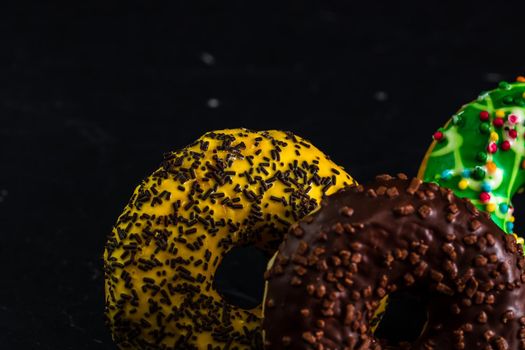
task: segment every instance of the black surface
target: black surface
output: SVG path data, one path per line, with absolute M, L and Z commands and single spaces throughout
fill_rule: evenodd
M 349 170 L 357 180 L 367 180 L 377 173 L 403 171 L 414 176 L 433 132 L 462 104 L 476 97 L 479 91 L 495 87 L 500 79 L 512 80 L 516 75 L 525 73 L 522 9 L 517 2 L 483 4 L 465 1 L 449 7 L 442 1 L 422 1 L 418 4 L 390 2 L 329 2 L 313 6 L 300 2 L 229 2 L 227 7 L 216 2 L 174 1 L 169 6 L 152 1 L 146 6 L 131 2 L 102 1 L 49 3 L 38 1 L 0 10 L 0 264 L 3 272 L 0 281 L 0 348 L 5 349 L 114 349 L 103 321 L 102 251 L 106 236 L 136 184 L 159 164 L 163 152 L 186 145 L 208 130 L 242 126 L 256 129 L 285 128 L 309 139 Z

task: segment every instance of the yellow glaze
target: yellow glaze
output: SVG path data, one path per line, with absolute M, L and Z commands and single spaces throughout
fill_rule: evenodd
M 276 130 L 257 132 L 241 129 L 210 132 L 182 150 L 166 154 L 162 166 L 138 186 L 110 234 L 104 254 L 106 305 L 106 316 L 115 341 L 122 348 L 147 349 L 261 349 L 260 325 L 261 309 L 245 310 L 226 303 L 213 287 L 214 274 L 223 257 L 233 247 L 246 244 L 255 244 L 272 253 L 291 223 L 316 209 L 322 197 L 354 183 L 349 175 L 309 142 L 295 135 Z

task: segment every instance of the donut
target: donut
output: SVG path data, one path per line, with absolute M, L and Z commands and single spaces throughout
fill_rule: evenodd
M 480 211 L 468 200 L 456 197 L 451 190 L 401 174 L 396 177 L 381 175 L 368 184 L 356 186 L 336 193 L 323 200 L 321 209 L 292 225 L 266 275 L 267 287 L 264 305 L 263 330 L 265 349 L 343 349 L 347 350 L 360 349 L 525 349 L 525 260 L 521 246 L 512 235 L 506 234 L 491 220 L 486 212 Z M 375 338 L 370 323 L 381 300 L 395 292 L 420 297 L 424 302 L 428 318 L 420 336 L 411 342 L 400 344 L 389 344 L 388 340 Z
M 161 166 L 138 186 L 110 233 L 104 252 L 105 298 L 105 315 L 114 340 L 120 348 L 149 349 L 261 349 L 261 308 L 246 310 L 227 303 L 215 288 L 214 277 L 221 260 L 235 246 L 256 245 L 273 253 L 291 224 L 318 207 L 322 197 L 353 183 L 353 178 L 309 142 L 291 133 L 274 130 L 258 132 L 244 129 L 233 129 L 209 132 L 182 150 L 165 154 Z
M 445 125 L 434 133 L 433 141 L 425 155 L 418 174 L 419 178 L 425 181 L 433 181 L 441 185 L 452 189 L 458 196 L 469 198 L 478 208 L 488 211 L 495 222 L 507 233 L 514 233 L 514 209 L 511 201 L 513 196 L 522 189 L 525 183 L 525 144 L 524 140 L 525 126 L 525 78 L 519 77 L 516 83 L 501 82 L 497 89 L 481 94 L 478 99 L 463 106 Z M 521 237 L 517 238 L 520 244 L 524 243 Z

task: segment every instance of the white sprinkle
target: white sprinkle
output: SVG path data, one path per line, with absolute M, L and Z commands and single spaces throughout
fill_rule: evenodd
M 215 64 L 215 60 L 214 56 L 207 52 L 202 52 L 200 56 L 201 61 L 207 65 L 210 66 Z
M 210 108 L 217 108 L 219 105 L 219 100 L 215 98 L 210 98 L 207 102 L 207 106 Z
M 374 99 L 380 102 L 383 102 L 387 100 L 388 98 L 388 94 L 384 91 L 376 91 L 374 94 Z
M 484 77 L 486 81 L 491 82 L 498 82 L 504 79 L 502 75 L 498 73 L 493 73 L 493 72 L 491 73 L 486 73 Z
M 6 189 L 2 189 L 1 191 L 0 189 L 0 202 L 3 202 L 6 198 L 8 194 L 8 191 Z

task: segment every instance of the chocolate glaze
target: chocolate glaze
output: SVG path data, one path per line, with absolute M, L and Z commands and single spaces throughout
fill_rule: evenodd
M 275 262 L 266 275 L 268 286 L 263 327 L 265 332 L 265 346 L 270 349 L 457 349 L 525 349 L 525 261 L 522 250 L 512 235 L 507 235 L 483 213 L 479 212 L 468 200 L 459 199 L 449 190 L 400 175 L 396 179 L 387 175 L 378 176 L 374 182 L 342 191 L 325 199 L 320 210 L 293 226 L 279 249 Z M 394 291 L 419 294 L 427 301 L 428 321 L 420 337 L 411 344 L 386 344 L 380 339 L 373 338 L 369 323 L 381 299 Z

